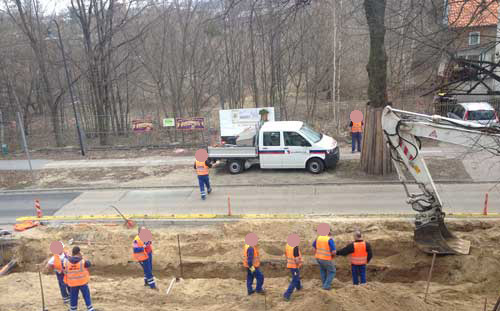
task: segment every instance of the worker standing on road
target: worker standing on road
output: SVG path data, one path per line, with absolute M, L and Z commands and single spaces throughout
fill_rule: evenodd
M 260 294 L 265 294 L 265 290 L 263 288 L 264 276 L 260 270 L 260 261 L 259 250 L 257 245 L 258 241 L 258 236 L 254 233 L 249 233 L 245 238 L 245 243 L 243 251 L 243 264 L 247 271 L 247 291 L 249 296 L 256 292 Z M 256 281 L 256 288 L 257 289 L 253 290 L 253 281 L 255 277 Z
M 56 275 L 58 281 L 59 287 L 64 304 L 70 304 L 70 294 L 68 286 L 64 283 L 63 263 L 67 260 L 68 256 L 67 252 L 64 248 L 64 244 L 61 242 L 53 242 L 57 244 L 57 249 L 55 253 L 49 260 L 45 268 L 50 271 L 54 271 Z M 52 243 L 51 245 L 51 251 L 52 249 Z
M 70 311 L 76 311 L 77 309 L 79 292 L 81 291 L 88 311 L 95 311 L 92 305 L 88 283 L 90 279 L 90 275 L 88 269 L 91 265 L 90 261 L 84 260 L 79 247 L 75 246 L 72 250 L 72 256 L 67 259 L 64 263 L 65 280 L 70 289 Z
M 350 255 L 351 263 L 353 284 L 356 285 L 362 284 L 366 284 L 366 264 L 369 263 L 373 255 L 371 247 L 369 243 L 363 241 L 361 232 L 357 229 L 354 233 L 354 242 L 348 245 L 336 253 L 340 256 L 345 256 Z
M 356 143 L 357 145 L 357 151 L 361 153 L 361 146 L 363 127 L 364 125 L 362 112 L 358 110 L 355 110 L 351 112 L 350 117 L 351 121 L 349 127 L 351 128 L 352 140 L 352 153 L 354 153 L 356 149 Z
M 317 232 L 319 235 L 312 245 L 315 251 L 315 257 L 320 267 L 320 271 L 322 284 L 322 288 L 325 290 L 331 290 L 331 285 L 336 273 L 336 268 L 334 262 L 332 261 L 336 255 L 336 251 L 335 244 L 333 240 L 330 236 L 330 229 L 328 224 L 323 223 L 318 225 Z
M 138 235 L 134 238 L 133 243 L 133 257 L 135 261 L 139 262 L 144 271 L 144 275 L 145 285 L 149 286 L 152 289 L 157 290 L 157 289 L 154 277 L 152 273 L 152 265 L 149 258 L 146 248 L 146 244 L 142 240 L 148 241 L 146 243 L 151 241 L 152 237 L 150 231 L 144 228 L 141 228 Z
M 196 170 L 198 177 L 198 181 L 202 200 L 206 200 L 206 195 L 211 193 L 212 189 L 210 185 L 209 174 L 209 168 L 212 168 L 212 163 L 208 159 L 208 154 L 206 150 L 200 149 L 195 153 L 195 158 L 194 169 Z M 207 189 L 207 192 L 205 192 L 205 185 Z
M 290 301 L 290 297 L 295 289 L 300 290 L 302 289 L 300 277 L 300 269 L 303 265 L 301 254 L 299 249 L 300 237 L 296 234 L 290 234 L 287 239 L 287 243 L 285 249 L 285 254 L 287 261 L 287 268 L 290 270 L 292 277 L 291 281 L 287 290 L 283 296 L 286 301 Z

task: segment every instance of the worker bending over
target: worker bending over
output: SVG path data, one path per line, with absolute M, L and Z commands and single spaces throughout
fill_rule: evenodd
M 363 241 L 361 232 L 357 229 L 354 233 L 354 242 L 348 245 L 336 253 L 340 256 L 345 256 L 350 255 L 352 274 L 353 284 L 356 285 L 362 284 L 366 284 L 366 264 L 369 263 L 372 257 L 372 250 L 370 244 L 364 241 Z
M 91 265 L 90 261 L 84 260 L 79 247 L 75 246 L 72 250 L 72 256 L 64 261 L 64 271 L 66 283 L 70 289 L 70 311 L 76 311 L 78 304 L 78 295 L 81 290 L 88 311 L 96 311 L 92 305 L 88 283 L 90 279 L 90 275 L 88 269 Z
M 144 275 L 145 285 L 153 289 L 157 290 L 156 285 L 152 271 L 152 261 L 150 260 L 147 252 L 145 244 L 140 238 L 137 234 L 133 241 L 133 257 L 135 261 L 139 262 L 144 271 Z M 142 227 L 139 231 L 143 229 Z M 152 252 L 152 247 L 151 250 Z
M 290 241 L 288 241 L 285 248 L 285 254 L 287 261 L 287 268 L 291 271 L 292 278 L 288 288 L 283 296 L 286 301 L 290 301 L 290 297 L 295 289 L 300 290 L 302 289 L 300 277 L 300 269 L 303 263 L 300 251 L 298 245 L 294 247 L 290 246 Z
M 315 257 L 320 267 L 320 272 L 322 284 L 322 288 L 325 290 L 331 290 L 331 285 L 336 273 L 336 269 L 335 265 L 333 261 L 336 255 L 336 250 L 334 240 L 330 237 L 329 226 L 328 229 L 324 231 L 320 232 L 319 227 L 317 232 L 321 235 L 313 242 L 313 247 L 315 251 Z M 327 225 L 325 224 L 319 224 L 322 225 Z
M 47 270 L 54 271 L 58 281 L 59 287 L 64 304 L 70 304 L 70 293 L 69 288 L 66 284 L 64 280 L 63 263 L 67 260 L 68 256 L 67 252 L 63 249 L 64 250 L 59 254 L 54 254 L 49 260 L 46 266 Z M 61 242 L 62 246 L 64 248 L 64 244 Z

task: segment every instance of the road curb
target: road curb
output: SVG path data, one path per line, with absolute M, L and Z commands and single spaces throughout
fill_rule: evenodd
M 249 214 L 231 215 L 231 216 L 220 214 L 167 214 L 165 215 L 123 215 L 128 219 L 152 220 L 173 219 L 301 219 L 306 217 L 302 214 Z M 83 215 L 79 216 L 46 216 L 39 218 L 33 216 L 29 216 L 16 218 L 17 223 L 28 220 L 45 221 L 83 220 L 123 220 L 122 216 L 114 215 Z
M 258 219 L 302 219 L 329 218 L 413 218 L 413 214 L 351 214 L 333 215 L 279 214 L 239 214 L 235 215 L 213 214 L 176 214 L 154 215 L 141 215 L 137 214 L 131 215 L 124 215 L 127 219 L 138 220 L 200 220 L 209 219 L 213 220 Z M 32 216 L 20 217 L 15 220 L 19 223 L 27 220 L 46 221 L 85 221 L 90 220 L 101 221 L 123 221 L 123 217 L 116 215 L 83 215 L 79 216 L 46 216 L 39 218 Z M 451 213 L 447 214 L 447 219 L 489 219 L 500 218 L 500 213 L 493 213 L 485 215 L 478 213 Z
M 41 188 L 31 189 L 5 190 L 0 190 L 0 195 L 11 194 L 40 193 L 65 192 L 103 191 L 110 190 L 153 190 L 176 189 L 198 189 L 198 185 L 167 185 L 165 186 L 137 186 L 97 187 L 78 187 L 56 188 L 51 188 L 45 189 Z M 258 185 L 252 184 L 213 184 L 214 188 L 256 187 L 260 188 L 269 187 L 308 186 L 349 186 L 384 185 L 392 185 L 401 184 L 400 181 L 395 180 L 393 181 L 360 181 L 352 182 L 348 181 L 344 182 L 322 182 L 306 184 L 297 183 L 283 184 L 262 184 Z M 500 182 L 498 180 L 484 181 L 468 181 L 446 180 L 436 180 L 435 184 L 487 184 L 495 184 Z M 406 184 L 416 184 L 413 182 L 409 182 Z

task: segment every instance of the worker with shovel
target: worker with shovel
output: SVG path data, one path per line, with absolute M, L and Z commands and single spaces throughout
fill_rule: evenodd
M 53 241 L 50 246 L 50 250 L 52 251 L 53 255 L 49 260 L 45 268 L 49 271 L 54 271 L 58 281 L 59 287 L 64 304 L 70 304 L 70 294 L 69 287 L 65 284 L 64 279 L 63 266 L 64 262 L 68 259 L 68 255 L 66 250 L 64 248 L 64 244 L 59 241 Z
M 72 256 L 67 259 L 64 263 L 64 271 L 66 283 L 70 289 L 70 311 L 77 311 L 79 291 L 81 291 L 87 307 L 87 311 L 98 311 L 93 308 L 88 284 L 90 277 L 88 269 L 91 265 L 90 261 L 84 259 L 79 247 L 75 246 L 72 250 Z
M 138 235 L 134 238 L 133 243 L 133 257 L 135 261 L 139 263 L 142 267 L 144 272 L 144 276 L 145 282 L 151 289 L 157 290 L 157 289 L 154 277 L 152 273 L 152 262 L 149 257 L 146 249 L 147 245 L 143 241 L 149 242 L 152 240 L 152 236 L 151 232 L 147 229 L 141 227 Z

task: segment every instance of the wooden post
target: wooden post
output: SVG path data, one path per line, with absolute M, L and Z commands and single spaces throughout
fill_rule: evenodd
M 180 240 L 179 235 L 177 235 L 178 245 L 178 249 L 180 265 L 181 273 L 181 278 L 183 278 L 183 269 L 181 253 Z
M 484 311 L 486 311 L 487 307 L 487 297 L 485 297 L 484 307 Z
M 431 251 L 433 252 L 433 256 L 430 271 L 429 269 L 429 273 L 427 281 L 426 291 L 425 293 L 424 302 L 426 302 L 426 301 L 428 294 L 430 283 L 431 278 L 435 261 L 436 256 L 437 252 L 438 251 Z

